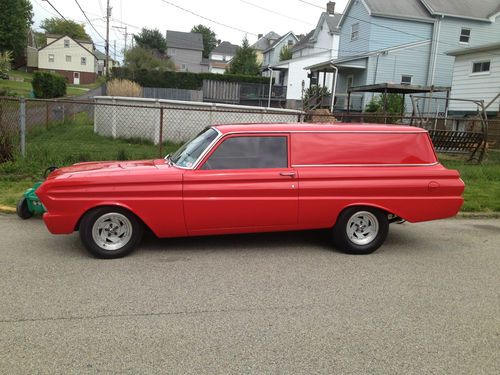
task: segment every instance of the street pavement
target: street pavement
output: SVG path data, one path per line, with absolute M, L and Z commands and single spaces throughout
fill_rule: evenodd
M 20 220 L 13 215 L 0 215 L 0 374 L 398 374 L 500 374 L 500 219 L 454 219 L 418 224 L 392 225 L 386 244 L 375 253 L 367 256 L 351 256 L 333 250 L 325 231 L 224 236 L 159 240 L 150 235 L 138 250 L 125 259 L 101 260 L 90 257 L 79 242 L 78 235 L 54 236 L 48 233 L 40 219 Z

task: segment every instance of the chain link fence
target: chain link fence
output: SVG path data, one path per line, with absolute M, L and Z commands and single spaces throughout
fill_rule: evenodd
M 282 123 L 303 121 L 303 113 L 298 111 L 205 103 L 189 103 L 181 101 L 162 101 L 138 98 L 95 97 L 93 101 L 56 100 L 3 98 L 0 101 L 0 155 L 4 155 L 0 160 L 10 160 L 17 151 L 26 156 L 26 151 L 30 146 L 31 139 L 50 129 L 56 129 L 56 125 L 67 125 L 71 129 L 71 125 L 92 126 L 94 135 L 117 139 L 149 142 L 158 148 L 158 156 L 163 155 L 163 148 L 166 143 L 180 144 L 193 137 L 206 127 L 215 124 L 252 123 Z M 99 159 L 100 155 L 93 155 L 94 159 Z M 64 131 L 60 126 L 56 131 Z
M 327 110 L 321 110 L 310 113 L 280 109 L 219 104 L 133 98 L 96 97 L 91 101 L 21 99 L 13 98 L 0 98 L 0 162 L 11 160 L 17 152 L 24 156 L 30 147 L 31 141 L 48 130 L 61 131 L 56 125 L 65 125 L 71 131 L 73 125 L 84 126 L 97 136 L 147 142 L 158 148 L 158 156 L 163 156 L 163 149 L 166 143 L 181 143 L 193 137 L 204 128 L 213 124 L 310 122 L 315 123 L 346 122 L 351 123 L 385 123 L 409 125 L 421 127 L 430 131 L 438 151 L 472 152 L 483 139 L 488 142 L 489 147 L 500 147 L 500 118 L 489 119 L 486 135 L 478 118 L 416 117 L 378 114 L 374 113 L 353 113 L 341 112 L 332 114 Z M 93 154 L 92 159 L 97 160 L 102 157 L 98 154 Z M 468 134 L 479 135 L 471 138 Z

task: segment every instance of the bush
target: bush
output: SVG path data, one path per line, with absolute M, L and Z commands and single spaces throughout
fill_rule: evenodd
M 111 79 L 107 84 L 107 95 L 113 96 L 136 97 L 142 97 L 142 87 L 137 83 L 129 80 L 123 79 Z
M 62 97 L 66 95 L 66 82 L 65 78 L 56 74 L 45 72 L 35 72 L 33 76 L 32 83 L 34 94 L 36 98 L 43 98 L 45 99 Z
M 200 90 L 203 85 L 203 80 L 211 80 L 231 82 L 259 83 L 268 84 L 270 79 L 266 77 L 256 76 L 226 74 L 204 73 L 181 72 L 148 70 L 137 70 L 133 71 L 124 67 L 116 67 L 112 69 L 112 78 L 133 80 L 143 87 L 151 87 L 174 88 L 181 89 Z
M 303 96 L 303 109 L 306 111 L 314 109 L 320 107 L 322 103 L 324 98 L 330 95 L 329 89 L 325 86 L 313 85 L 304 91 Z
M 384 100 L 383 95 L 378 95 L 373 97 L 366 107 L 364 112 L 372 113 L 376 113 L 378 116 L 368 117 L 364 119 L 368 121 L 376 123 L 383 123 L 385 120 L 389 123 L 394 123 L 399 120 L 401 115 L 405 110 L 405 104 L 403 100 L 402 96 L 395 93 L 391 93 L 387 95 L 386 119 L 384 119 Z

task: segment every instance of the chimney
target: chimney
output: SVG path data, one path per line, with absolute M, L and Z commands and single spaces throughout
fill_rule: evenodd
M 334 15 L 335 11 L 335 2 L 329 1 L 326 6 L 326 10 L 328 14 L 333 15 Z
M 262 38 L 263 36 L 263 34 L 258 34 L 258 39 Z

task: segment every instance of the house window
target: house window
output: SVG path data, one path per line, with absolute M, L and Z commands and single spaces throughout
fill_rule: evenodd
M 289 45 L 287 46 L 292 46 L 293 44 L 293 40 L 288 40 L 287 44 Z
M 410 75 L 402 75 L 401 80 L 401 84 L 411 85 L 412 83 L 412 76 Z
M 169 51 L 169 53 L 171 56 L 175 55 L 176 50 L 174 48 L 170 48 Z
M 474 62 L 472 68 L 472 73 L 486 73 L 490 71 L 490 61 L 483 61 L 481 62 Z
M 187 70 L 186 64 L 181 64 L 181 70 L 185 71 L 186 70 Z
M 69 39 L 65 39 L 64 42 L 64 46 L 65 48 L 69 48 L 70 46 L 70 41 Z
M 86 65 L 87 61 L 87 58 L 85 57 L 81 57 L 81 65 Z
M 48 57 L 48 61 L 50 62 L 54 62 L 55 59 L 54 54 L 49 54 Z
M 359 23 L 356 23 L 351 26 L 351 40 L 358 40 L 359 36 Z
M 66 55 L 65 58 L 66 62 L 71 62 L 71 55 Z
M 462 28 L 461 30 L 460 37 L 459 39 L 460 43 L 466 43 L 468 44 L 470 40 L 471 30 L 471 29 L 466 28 Z

